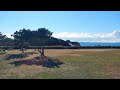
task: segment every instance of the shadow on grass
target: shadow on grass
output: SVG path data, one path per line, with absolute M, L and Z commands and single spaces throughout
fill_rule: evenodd
M 37 52 L 26 52 L 24 53 L 28 55 L 39 54 Z
M 28 57 L 28 55 L 26 54 L 8 54 L 10 55 L 6 56 L 5 60 L 15 59 Z
M 23 64 L 28 65 L 38 65 L 39 66 L 40 65 L 44 67 L 51 68 L 55 68 L 55 67 L 59 68 L 59 65 L 63 64 L 63 62 L 55 59 L 49 58 L 45 58 L 44 60 L 40 59 L 39 60 L 37 59 L 38 60 L 34 59 L 26 60 L 15 61 L 9 64 L 15 64 L 15 66 L 19 66 Z

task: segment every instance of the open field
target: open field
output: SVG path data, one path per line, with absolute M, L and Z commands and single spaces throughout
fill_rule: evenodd
M 44 67 L 41 65 L 34 65 L 36 64 L 27 65 L 25 64 L 17 65 L 14 63 L 13 62 L 24 60 L 30 60 L 34 58 L 35 57 L 39 56 L 39 53 L 33 49 L 30 49 L 25 52 L 35 52 L 32 54 L 27 54 L 27 56 L 20 56 L 21 51 L 17 50 L 6 51 L 6 53 L 4 54 L 0 54 L 0 79 L 120 79 L 120 49 L 46 49 L 45 51 L 45 55 L 59 60 L 65 63 L 62 64 L 58 66 L 60 67 L 47 68 L 49 67 Z

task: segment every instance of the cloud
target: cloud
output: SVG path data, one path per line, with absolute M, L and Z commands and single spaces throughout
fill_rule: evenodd
M 120 31 L 119 30 L 115 30 L 117 31 L 114 31 L 110 33 L 100 33 L 96 34 L 86 33 L 78 33 L 80 34 L 76 33 L 71 33 L 65 32 L 57 33 L 53 33 L 53 37 L 60 38 L 65 40 L 69 40 L 68 39 L 72 41 L 76 41 L 83 42 L 83 41 L 90 42 L 90 41 L 95 42 L 120 42 Z

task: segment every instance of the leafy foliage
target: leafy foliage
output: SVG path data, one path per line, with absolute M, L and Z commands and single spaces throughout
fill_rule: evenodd
M 3 35 L 0 31 L 0 49 L 2 46 L 2 48 L 4 47 L 9 49 L 9 46 L 12 46 L 13 49 L 13 47 L 16 48 L 20 48 L 18 49 L 23 48 L 28 48 L 32 46 L 79 46 L 81 45 L 77 42 L 73 42 L 69 40 L 65 40 L 67 41 L 60 39 L 56 38 L 51 35 L 54 33 L 45 28 L 40 28 L 36 30 L 32 30 L 23 28 L 23 29 L 18 30 L 20 31 L 16 31 L 10 36 L 14 38 L 14 39 L 9 38 L 5 35 Z
M 9 38 L 5 35 L 3 35 L 0 31 L 0 44 L 1 48 L 0 46 L 1 49 L 5 49 L 7 48 L 3 46 L 13 46 L 14 44 L 14 40 Z
M 29 30 L 23 29 L 19 31 L 16 31 L 12 36 L 14 37 L 15 45 L 15 46 L 19 46 L 20 44 L 24 46 L 26 42 L 28 44 L 26 45 L 33 46 L 40 46 L 44 45 L 48 46 L 55 45 L 70 46 L 69 43 L 63 40 L 52 37 L 53 32 L 52 32 L 45 28 L 40 28 L 37 30 L 33 30 L 27 29 Z

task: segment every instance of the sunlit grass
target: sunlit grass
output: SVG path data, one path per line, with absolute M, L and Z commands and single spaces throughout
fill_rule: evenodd
M 61 50 L 53 49 L 51 50 L 45 50 L 45 55 L 58 59 L 64 62 L 64 64 L 60 65 L 60 68 L 54 67 L 56 68 L 50 68 L 34 65 L 24 65 L 24 64 L 18 67 L 17 68 L 14 64 L 10 64 L 11 62 L 19 60 L 19 58 L 15 59 L 5 60 L 5 57 L 9 54 L 20 54 L 21 52 L 17 50 L 11 51 L 6 52 L 6 54 L 0 54 L 0 79 L 12 79 L 10 78 L 17 79 L 120 79 L 120 51 L 119 49 L 113 50 L 105 50 L 101 51 L 97 50 L 88 50 L 68 49 L 63 49 Z M 29 56 L 22 59 L 31 59 L 37 56 L 39 56 L 39 54 L 36 50 L 37 53 L 36 54 L 28 55 Z M 26 52 L 31 52 L 35 50 L 29 50 Z

